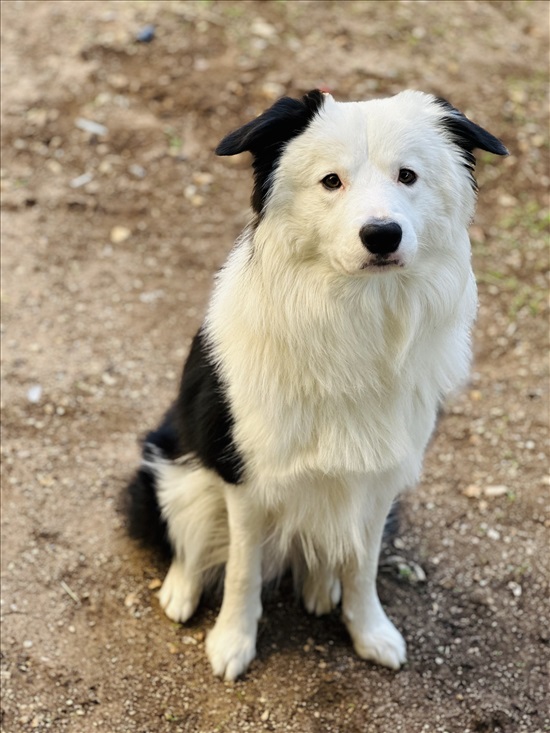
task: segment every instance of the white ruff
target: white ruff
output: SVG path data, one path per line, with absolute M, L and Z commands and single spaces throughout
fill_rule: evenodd
M 470 357 L 468 332 L 475 306 L 475 286 L 467 271 L 462 275 L 459 290 L 465 289 L 445 314 L 440 307 L 453 296 L 446 290 L 439 295 L 439 308 L 429 308 L 425 290 L 430 284 L 415 283 L 414 275 L 397 280 L 400 274 L 377 275 L 370 281 L 341 282 L 343 278 L 328 278 L 305 266 L 264 275 L 270 279 L 270 290 L 261 288 L 262 266 L 248 251 L 251 243 L 245 240 L 235 251 L 219 278 L 206 326 L 212 349 L 228 390 L 235 419 L 235 436 L 255 483 L 301 476 L 305 472 L 328 474 L 381 471 L 393 467 L 412 454 L 421 454 L 432 429 L 438 402 L 467 376 Z

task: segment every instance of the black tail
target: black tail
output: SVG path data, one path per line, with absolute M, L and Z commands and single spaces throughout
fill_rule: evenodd
M 178 440 L 177 433 L 173 425 L 172 414 L 170 410 L 159 428 L 148 434 L 144 441 L 143 452 L 144 465 L 139 469 L 125 490 L 124 500 L 125 510 L 129 535 L 144 545 L 157 550 L 164 556 L 169 557 L 173 554 L 168 536 L 166 521 L 163 519 L 157 497 L 156 479 L 154 471 L 145 464 L 152 464 L 157 458 L 171 459 L 176 457 Z

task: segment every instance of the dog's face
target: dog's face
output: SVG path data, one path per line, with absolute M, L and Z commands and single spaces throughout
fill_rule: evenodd
M 415 262 L 449 243 L 448 228 L 465 231 L 473 214 L 475 201 L 474 160 L 472 150 L 480 148 L 502 156 L 508 153 L 500 141 L 465 117 L 445 101 L 419 92 L 407 91 L 390 98 L 364 102 L 338 103 L 329 95 L 314 90 L 300 100 L 282 98 L 259 117 L 226 137 L 217 148 L 218 155 L 231 155 L 248 149 L 254 156 L 255 185 L 252 202 L 260 223 L 279 230 L 291 256 L 323 263 L 332 271 L 355 276 L 407 271 Z

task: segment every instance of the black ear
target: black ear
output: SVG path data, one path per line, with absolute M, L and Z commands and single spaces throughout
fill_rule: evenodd
M 320 90 L 313 90 L 299 100 L 288 97 L 281 98 L 258 117 L 229 134 L 220 142 L 215 151 L 217 155 L 228 156 L 250 151 L 254 157 L 253 165 L 255 182 L 252 198 L 252 207 L 257 213 L 261 213 L 264 207 L 271 183 L 273 173 L 283 152 L 285 144 L 303 132 L 323 105 L 324 95 Z
M 217 155 L 224 156 L 234 155 L 246 151 L 257 154 L 264 148 L 270 145 L 288 141 L 303 131 L 311 119 L 322 105 L 323 101 L 323 93 L 318 90 L 313 90 L 307 94 L 300 100 L 288 97 L 284 97 L 280 99 L 258 117 L 224 137 L 215 150 Z
M 454 143 L 465 151 L 470 153 L 475 149 L 480 149 L 498 155 L 505 156 L 509 154 L 507 149 L 500 140 L 484 129 L 470 120 L 447 101 L 441 98 L 437 98 L 436 101 L 447 113 L 441 120 L 443 127 L 449 132 Z

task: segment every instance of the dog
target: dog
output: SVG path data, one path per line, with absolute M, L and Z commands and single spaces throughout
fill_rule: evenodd
M 377 566 L 385 519 L 399 494 L 419 481 L 424 453 L 443 400 L 467 380 L 471 356 L 471 332 L 478 304 L 468 234 L 476 199 L 474 149 L 507 155 L 503 143 L 442 99 L 413 90 L 365 102 L 341 102 L 316 89 L 299 99 L 283 97 L 258 117 L 226 136 L 215 150 L 221 157 L 250 152 L 253 164 L 252 216 L 217 277 L 203 324 L 194 339 L 183 372 L 179 395 L 158 429 L 145 438 L 142 464 L 128 488 L 130 534 L 169 545 L 173 560 L 158 596 L 168 618 L 184 623 L 194 614 L 204 590 L 224 572 L 222 607 L 205 644 L 214 674 L 231 681 L 244 673 L 255 655 L 262 585 L 290 569 L 307 610 L 320 616 L 339 605 L 357 655 L 396 670 L 406 661 L 406 643 L 381 606 L 376 589 Z

